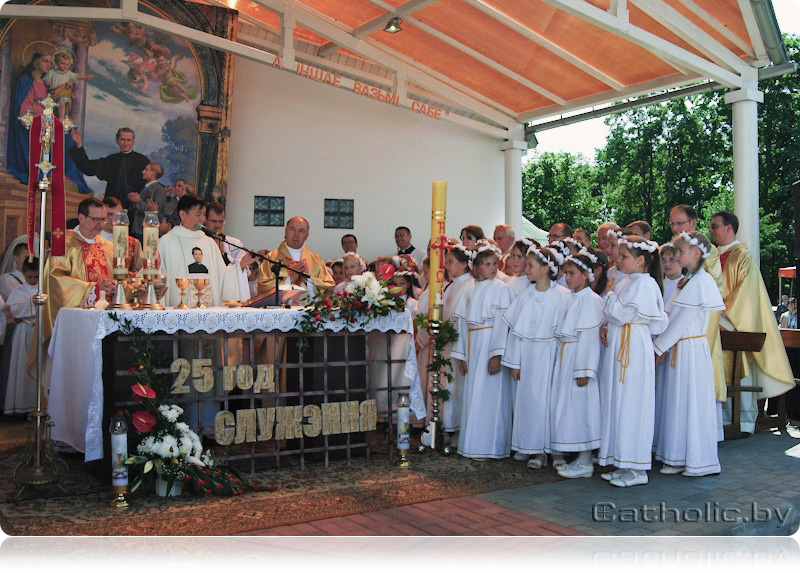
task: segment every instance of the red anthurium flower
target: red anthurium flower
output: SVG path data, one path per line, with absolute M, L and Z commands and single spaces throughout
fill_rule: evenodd
M 144 411 L 133 413 L 132 419 L 134 426 L 138 432 L 144 434 L 150 432 L 157 422 L 155 418 L 151 413 Z
M 134 394 L 145 398 L 149 398 L 153 399 L 157 397 L 153 389 L 140 383 L 136 383 L 131 388 Z
M 393 265 L 389 264 L 379 265 L 378 270 L 380 277 L 383 281 L 388 281 L 393 277 L 395 273 L 395 269 Z

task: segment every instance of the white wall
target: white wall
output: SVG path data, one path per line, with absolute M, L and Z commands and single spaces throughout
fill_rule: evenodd
M 414 245 L 425 249 L 430 233 L 431 181 L 442 179 L 448 182 L 447 233 L 454 236 L 467 224 L 480 224 L 491 237 L 494 225 L 504 220 L 504 159 L 497 140 L 445 121 L 438 121 L 337 88 L 239 58 L 235 65 L 226 232 L 243 240 L 251 248 L 275 249 L 283 238 L 283 228 L 253 226 L 254 195 L 286 196 L 286 218 L 300 215 L 308 218 L 311 228 L 307 246 L 327 259 L 341 256 L 340 237 L 350 231 L 359 238 L 359 252 L 368 260 L 396 252 L 393 237 L 395 227 L 402 224 L 411 228 Z M 323 229 L 324 198 L 355 199 L 355 228 L 351 230 Z

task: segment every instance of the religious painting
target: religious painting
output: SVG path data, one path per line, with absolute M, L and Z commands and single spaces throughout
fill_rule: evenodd
M 225 199 L 227 140 L 220 136 L 228 124 L 232 66 L 231 56 L 131 22 L 24 20 L 4 20 L 0 20 L 0 192 L 0 244 L 3 248 L 24 231 L 24 195 L 28 178 L 28 130 L 16 119 L 29 110 L 35 114 L 42 112 L 41 100 L 49 94 L 58 104 L 54 111 L 59 117 L 70 116 L 89 159 L 102 158 L 121 151 L 115 138 L 118 128 L 129 127 L 135 132 L 134 150 L 162 166 L 164 173 L 159 182 L 168 187 L 181 178 L 205 198 Z M 141 11 L 173 22 L 230 39 L 234 33 L 234 11 L 204 5 L 166 0 L 152 0 L 138 3 Z M 64 169 L 68 194 L 67 217 L 75 216 L 77 205 L 86 196 L 103 197 L 107 182 L 81 171 L 67 152 Z M 81 5 L 107 8 L 114 3 L 104 0 L 87 0 Z M 68 150 L 77 144 L 70 133 L 65 139 Z

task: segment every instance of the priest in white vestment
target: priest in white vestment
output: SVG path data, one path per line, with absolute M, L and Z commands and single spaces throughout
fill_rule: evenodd
M 198 302 L 212 307 L 221 306 L 223 300 L 237 300 L 240 296 L 238 277 L 235 268 L 226 266 L 216 242 L 201 231 L 195 230 L 195 225 L 204 223 L 205 217 L 204 211 L 205 203 L 200 197 L 188 193 L 180 199 L 176 208 L 182 222 L 160 238 L 158 247 L 161 273 L 165 276 L 167 281 L 166 306 L 175 308 L 180 302 L 180 290 L 175 283 L 176 278 L 209 279 L 209 285 L 198 290 L 193 280 L 186 291 L 185 302 L 191 307 L 197 306 Z
M 205 208 L 205 226 L 218 234 L 228 242 L 221 240 L 215 240 L 225 264 L 234 267 L 238 281 L 239 294 L 237 298 L 243 302 L 251 298 L 247 269 L 255 261 L 255 257 L 244 250 L 242 241 L 229 235 L 222 235 L 225 222 L 225 206 L 218 202 L 211 202 Z

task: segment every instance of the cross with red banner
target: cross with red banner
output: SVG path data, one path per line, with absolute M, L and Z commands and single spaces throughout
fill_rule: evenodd
M 65 212 L 64 156 L 65 148 L 64 136 L 74 125 L 67 116 L 63 122 L 52 113 L 56 103 L 49 95 L 39 102 L 44 108 L 40 115 L 34 117 L 30 110 L 17 119 L 30 131 L 29 148 L 29 177 L 27 207 L 27 238 L 29 251 L 33 257 L 36 213 L 36 192 L 51 191 L 51 235 L 51 254 L 55 256 L 65 256 L 65 229 L 66 225 Z

